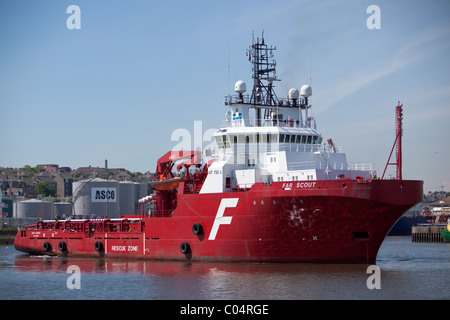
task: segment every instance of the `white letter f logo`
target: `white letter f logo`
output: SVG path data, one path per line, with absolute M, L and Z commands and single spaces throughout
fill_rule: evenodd
M 231 216 L 227 217 L 223 217 L 225 210 L 226 207 L 236 207 L 236 206 L 238 202 L 239 198 L 230 198 L 226 199 L 222 199 L 218 209 L 214 223 L 209 236 L 208 240 L 215 240 L 219 227 L 222 224 L 231 224 L 232 218 Z

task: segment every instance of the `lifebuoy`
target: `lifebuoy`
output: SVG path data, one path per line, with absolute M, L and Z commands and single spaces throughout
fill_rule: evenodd
M 64 241 L 61 241 L 60 243 L 59 241 L 58 248 L 61 252 L 66 252 L 67 250 L 67 246 L 65 242 Z
M 180 249 L 181 253 L 186 254 L 190 252 L 190 247 L 189 243 L 185 242 L 183 242 L 182 244 L 181 242 Z
M 43 250 L 44 252 L 48 252 L 51 251 L 51 244 L 49 242 L 45 242 L 43 245 Z
M 97 252 L 103 251 L 103 243 L 101 241 L 97 241 L 96 243 L 95 241 L 95 245 L 94 247 Z
M 199 223 L 195 223 L 192 228 L 193 233 L 196 235 L 200 235 L 203 231 L 202 225 Z

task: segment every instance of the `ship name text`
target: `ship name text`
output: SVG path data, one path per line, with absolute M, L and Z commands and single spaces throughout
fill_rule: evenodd
M 316 186 L 316 182 L 289 182 L 287 183 L 283 183 L 282 188 L 284 190 L 290 190 L 293 188 L 299 189 L 304 188 L 313 188 Z

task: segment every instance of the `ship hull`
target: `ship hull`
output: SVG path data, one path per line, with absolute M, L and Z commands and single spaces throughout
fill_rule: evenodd
M 141 228 L 128 232 L 83 230 L 75 231 L 52 228 L 19 230 L 15 240 L 15 249 L 33 254 L 48 254 L 52 255 L 111 257 L 146 259 L 204 261 L 292 262 L 345 263 L 375 263 L 378 251 L 386 235 L 398 219 L 412 206 L 423 200 L 422 181 L 375 180 L 363 183 L 355 180 L 325 180 L 301 182 L 279 182 L 268 184 L 256 183 L 250 190 L 215 194 L 185 194 L 180 190 L 177 197 L 177 206 L 170 217 L 146 217 L 139 220 Z

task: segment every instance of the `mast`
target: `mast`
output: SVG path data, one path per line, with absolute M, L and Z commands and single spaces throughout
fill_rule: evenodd
M 252 35 L 252 43 L 246 52 L 248 59 L 252 65 L 252 75 L 253 85 L 250 94 L 243 95 L 247 90 L 245 82 L 240 80 L 235 83 L 235 92 L 239 94 L 236 96 L 229 95 L 225 97 L 225 105 L 233 107 L 228 117 L 234 121 L 237 120 L 236 126 L 241 126 L 246 122 L 241 119 L 249 120 L 251 111 L 251 125 L 256 127 L 267 126 L 282 126 L 310 128 L 316 127 L 313 124 L 312 117 L 308 116 L 308 110 L 311 106 L 308 103 L 308 99 L 312 94 L 310 85 L 303 85 L 300 91 L 294 88 L 290 89 L 287 98 L 278 98 L 275 92 L 274 81 L 282 81 L 277 76 L 276 69 L 277 63 L 274 57 L 276 46 L 266 45 L 263 32 L 261 38 Z M 304 111 L 305 116 L 303 121 L 302 111 Z M 295 115 L 293 110 L 296 110 Z
M 402 110 L 403 105 L 402 104 L 401 106 L 399 101 L 398 104 L 396 108 L 396 134 L 398 138 L 396 152 L 396 159 L 397 165 L 396 176 L 397 180 L 402 180 L 402 137 L 403 133 L 402 126 L 403 112 L 403 108 Z
M 395 141 L 390 153 L 389 157 L 387 162 L 383 173 L 382 178 L 383 180 L 388 165 L 396 165 L 396 180 L 402 180 L 402 138 L 403 132 L 402 128 L 403 112 L 403 106 L 399 101 L 395 111 L 396 135 Z M 394 148 L 396 148 L 396 162 L 392 163 L 389 162 L 391 158 Z
M 273 52 L 277 48 L 272 46 L 267 46 L 264 41 L 264 32 L 261 39 L 257 38 L 256 43 L 253 35 L 252 44 L 248 50 L 249 59 L 253 66 L 253 86 L 251 98 L 251 102 L 255 105 L 275 105 L 279 102 L 275 93 L 273 82 L 281 80 L 277 79 L 276 70 L 276 63 Z M 266 85 L 263 81 L 267 81 Z
M 258 37 L 255 43 L 254 34 L 252 40 L 252 44 L 249 48 L 247 53 L 253 66 L 252 71 L 253 85 L 250 103 L 254 105 L 256 112 L 256 126 L 261 126 L 261 108 L 257 105 L 271 106 L 275 106 L 278 104 L 278 100 L 274 90 L 273 81 L 280 81 L 276 75 L 276 63 L 273 52 L 277 48 L 272 46 L 267 46 L 264 41 L 264 31 L 260 40 Z M 265 109 L 264 119 L 268 117 L 268 110 Z

